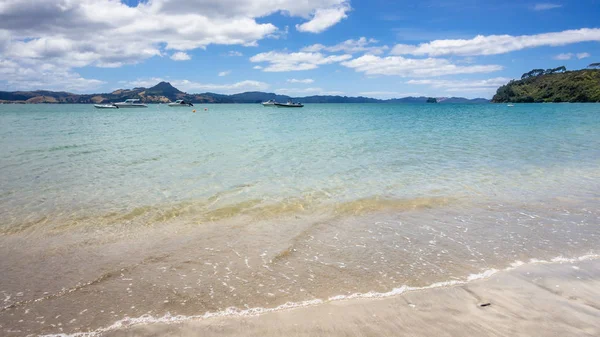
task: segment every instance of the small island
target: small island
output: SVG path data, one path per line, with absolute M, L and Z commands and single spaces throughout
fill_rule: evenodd
M 429 97 L 426 101 L 426 103 L 438 103 L 437 99 L 432 97 Z
M 522 75 L 521 80 L 512 80 L 507 84 L 500 87 L 492 99 L 492 103 L 545 103 L 552 102 L 556 103 L 565 102 L 580 103 L 596 102 L 600 102 L 600 63 L 592 63 L 585 69 L 573 71 L 569 71 L 563 66 L 551 69 L 534 69 Z

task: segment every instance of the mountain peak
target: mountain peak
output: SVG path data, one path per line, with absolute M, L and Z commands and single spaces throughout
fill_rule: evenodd
M 155 93 L 167 96 L 170 95 L 182 93 L 182 92 L 173 86 L 168 82 L 163 81 L 145 91 L 148 93 Z

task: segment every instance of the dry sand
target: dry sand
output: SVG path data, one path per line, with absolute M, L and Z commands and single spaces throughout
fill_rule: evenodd
M 600 259 L 574 263 L 536 264 L 526 265 L 510 271 L 498 273 L 488 279 L 472 282 L 466 285 L 409 292 L 388 298 L 357 299 L 328 302 L 324 304 L 245 317 L 218 317 L 181 323 L 137 325 L 106 333 L 110 336 L 292 336 L 530 336 L 600 336 Z

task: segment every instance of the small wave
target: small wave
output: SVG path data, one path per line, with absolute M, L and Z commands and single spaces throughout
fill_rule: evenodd
M 420 287 L 403 286 L 387 292 L 378 292 L 356 293 L 348 295 L 342 295 L 332 296 L 327 299 L 316 299 L 298 302 L 290 302 L 271 308 L 266 308 L 260 307 L 245 309 L 241 309 L 233 307 L 217 312 L 208 312 L 202 315 L 194 315 L 190 316 L 165 314 L 164 316 L 157 317 L 146 314 L 135 318 L 126 317 L 114 323 L 110 326 L 87 332 L 77 332 L 69 334 L 52 334 L 42 335 L 45 337 L 94 337 L 112 331 L 138 325 L 162 323 L 167 324 L 180 323 L 217 317 L 240 317 L 255 316 L 273 312 L 313 306 L 336 301 L 373 298 L 387 298 L 397 296 L 407 292 L 449 287 L 466 284 L 476 281 L 486 279 L 502 271 L 510 271 L 528 264 L 554 264 L 573 263 L 599 259 L 600 255 L 596 254 L 589 254 L 574 258 L 568 258 L 560 256 L 547 260 L 531 258 L 528 263 L 521 261 L 516 261 L 512 263 L 508 267 L 501 270 L 495 269 L 489 269 L 476 274 L 472 274 L 461 280 L 454 280 L 434 283 L 428 286 Z
M 12 225 L 8 228 L 0 228 L 0 234 L 14 234 L 34 227 L 38 230 L 43 224 L 51 223 L 55 225 L 43 229 L 56 231 L 67 230 L 79 226 L 91 225 L 98 226 L 115 224 L 125 221 L 138 223 L 142 226 L 146 226 L 178 219 L 188 220 L 194 223 L 204 223 L 224 220 L 240 217 L 247 217 L 254 220 L 267 220 L 303 214 L 323 216 L 330 218 L 339 218 L 365 215 L 371 213 L 387 211 L 403 212 L 419 209 L 426 209 L 445 206 L 458 199 L 445 197 L 419 198 L 389 198 L 377 196 L 355 200 L 335 202 L 332 196 L 326 193 L 307 193 L 299 197 L 292 197 L 269 203 L 267 198 L 255 198 L 226 203 L 227 197 L 234 197 L 250 186 L 235 186 L 229 190 L 217 193 L 205 199 L 195 200 L 184 200 L 177 203 L 140 206 L 123 212 L 113 212 L 80 216 L 76 218 L 70 217 L 56 218 L 47 214 L 42 220 Z

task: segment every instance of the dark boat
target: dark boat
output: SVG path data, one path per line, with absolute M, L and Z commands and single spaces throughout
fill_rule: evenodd
M 275 106 L 279 108 L 281 107 L 286 108 L 300 108 L 304 106 L 304 105 L 298 102 L 290 102 L 292 101 L 285 103 L 274 103 Z

